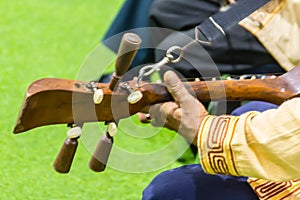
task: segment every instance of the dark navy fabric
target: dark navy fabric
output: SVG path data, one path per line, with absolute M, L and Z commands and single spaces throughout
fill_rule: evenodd
M 232 115 L 238 116 L 244 113 L 251 111 L 257 111 L 262 112 L 266 110 L 273 109 L 277 108 L 278 106 L 274 104 L 266 102 L 260 101 L 251 101 L 238 108 L 234 110 L 233 111 L 231 114 Z
M 143 192 L 143 200 L 215 200 L 257 200 L 257 197 L 249 185 L 248 185 L 246 177 L 237 177 L 221 175 L 210 175 L 205 173 L 199 164 L 194 164 L 181 167 L 163 172 L 153 179 L 153 180 Z M 260 111 L 260 112 L 277 107 L 276 105 L 270 103 L 258 101 L 253 101 L 246 104 L 233 111 L 232 115 L 240 115 L 251 110 Z
M 143 200 L 256 200 L 258 199 L 252 189 L 247 182 L 247 178 L 243 177 L 237 177 L 218 175 L 209 175 L 204 172 L 199 164 L 185 166 L 171 170 L 166 171 L 158 175 L 143 192 Z
M 153 0 L 144 0 L 140 1 L 132 0 L 126 0 L 122 6 L 120 10 L 105 35 L 103 39 L 104 40 L 114 35 L 128 30 L 131 29 L 143 27 L 148 27 L 149 25 L 149 18 L 148 13 Z
M 153 0 L 126 0 L 122 6 L 120 10 L 103 38 L 102 37 L 102 42 L 108 47 L 115 52 L 118 52 L 119 42 L 115 42 L 121 40 L 122 34 L 119 34 L 132 29 L 146 27 L 150 27 L 149 16 L 148 14 Z M 140 49 L 137 53 L 132 63 L 131 67 L 134 67 L 144 63 L 152 63 L 154 60 L 154 56 L 151 49 Z M 143 38 L 143 44 L 149 39 L 146 32 L 142 30 Z M 115 37 L 113 41 L 107 40 L 112 37 Z M 130 31 L 133 32 L 135 31 Z

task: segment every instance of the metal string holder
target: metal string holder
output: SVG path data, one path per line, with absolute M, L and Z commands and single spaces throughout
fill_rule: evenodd
M 137 80 L 137 87 L 139 87 L 140 83 L 141 82 L 143 77 L 148 76 L 155 72 L 160 70 L 160 68 L 169 63 L 173 63 L 174 64 L 178 63 L 182 60 L 183 54 L 183 50 L 181 47 L 177 46 L 173 46 L 168 49 L 164 58 L 158 62 L 154 64 L 145 66 L 140 69 L 139 74 Z M 180 54 L 176 57 L 174 55 L 176 54 Z

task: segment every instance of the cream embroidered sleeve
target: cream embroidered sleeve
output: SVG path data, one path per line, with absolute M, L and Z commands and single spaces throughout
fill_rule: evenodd
M 249 112 L 239 117 L 235 116 L 208 116 L 202 123 L 199 131 L 198 140 L 198 144 L 200 160 L 203 168 L 207 173 L 216 174 L 225 174 L 237 176 L 247 176 L 279 181 L 290 180 L 300 177 L 300 98 L 295 98 L 284 103 L 279 108 L 266 111 L 262 113 L 256 112 Z

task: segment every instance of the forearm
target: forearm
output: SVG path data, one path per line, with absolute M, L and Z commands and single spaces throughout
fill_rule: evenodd
M 300 158 L 300 100 L 295 99 L 281 105 L 278 109 L 270 110 L 262 113 L 254 112 L 247 113 L 239 117 L 231 116 L 219 116 L 221 117 L 210 116 L 206 117 L 199 130 L 198 143 L 199 152 L 201 163 L 206 172 L 214 174 L 228 174 L 238 176 L 247 176 L 281 181 L 294 179 L 300 177 L 300 164 L 298 164 L 298 158 Z

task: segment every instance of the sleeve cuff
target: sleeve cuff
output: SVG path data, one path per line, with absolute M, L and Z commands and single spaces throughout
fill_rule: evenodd
M 225 115 L 223 116 L 207 116 L 203 121 L 199 130 L 198 137 L 198 147 L 200 159 L 201 164 L 203 169 L 206 173 L 215 174 L 223 174 L 227 175 L 240 176 L 239 175 L 235 162 L 231 145 L 233 137 L 235 133 L 236 126 L 239 119 L 239 116 L 229 116 Z

